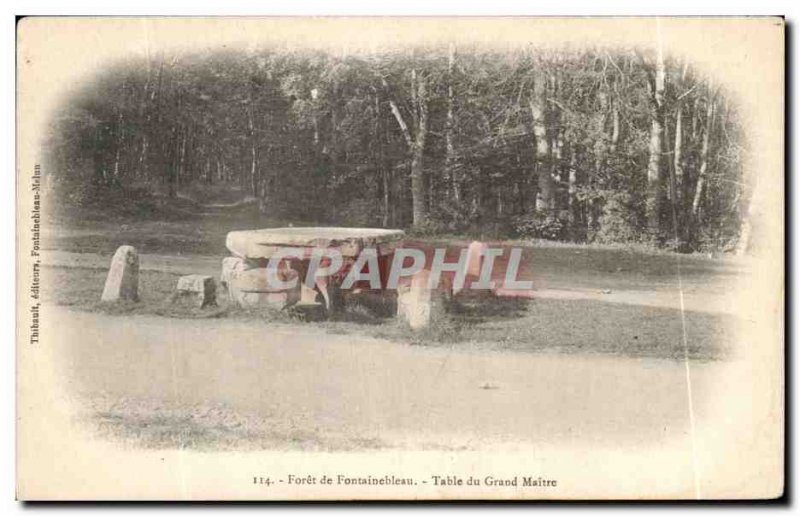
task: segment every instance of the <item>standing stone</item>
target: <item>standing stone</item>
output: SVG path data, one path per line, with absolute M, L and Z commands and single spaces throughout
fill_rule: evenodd
M 307 304 L 312 304 L 317 302 L 317 298 L 319 294 L 314 288 L 310 288 L 305 285 L 305 283 L 301 283 L 301 295 L 300 302 Z
M 113 256 L 101 299 L 104 302 L 131 301 L 138 301 L 138 283 L 139 259 L 137 250 L 131 246 L 124 245 L 119 247 Z
M 479 277 L 483 259 L 483 254 L 488 247 L 486 244 L 478 241 L 472 241 L 468 247 L 467 262 L 467 270 L 466 274 L 470 276 Z
M 488 248 L 487 244 L 477 241 L 472 241 L 467 249 L 467 255 L 465 275 L 465 283 L 463 287 L 456 289 L 454 286 L 453 294 L 459 294 L 471 281 L 475 281 L 479 278 L 484 258 L 483 254 Z
M 238 257 L 227 257 L 223 259 L 220 277 L 220 286 L 226 289 L 228 296 L 231 301 L 234 301 L 234 299 L 230 285 L 233 277 L 237 274 L 247 269 L 247 266 L 244 260 Z
M 187 275 L 179 278 L 176 289 L 178 294 L 187 297 L 194 297 L 196 303 L 200 308 L 204 308 L 208 306 L 216 306 L 216 285 L 212 276 L 196 275 Z
M 412 276 L 410 281 L 398 285 L 397 312 L 398 317 L 405 320 L 413 330 L 428 327 L 433 321 L 446 317 L 446 307 L 449 301 L 449 294 L 451 288 L 447 279 L 442 275 L 440 284 L 432 288 L 428 286 L 430 271 L 422 270 Z

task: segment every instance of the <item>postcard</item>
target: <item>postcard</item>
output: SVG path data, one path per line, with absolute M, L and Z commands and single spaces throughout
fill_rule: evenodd
M 779 498 L 784 491 L 784 20 L 779 17 L 484 17 L 23 17 L 17 26 L 17 497 L 22 500 L 696 500 Z

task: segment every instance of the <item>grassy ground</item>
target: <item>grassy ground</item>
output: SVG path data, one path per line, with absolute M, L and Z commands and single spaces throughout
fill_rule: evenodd
M 545 281 L 548 288 L 567 289 L 579 288 L 633 290 L 676 289 L 680 277 L 684 291 L 699 290 L 720 295 L 726 292 L 726 281 L 741 273 L 741 268 L 733 259 L 713 259 L 703 255 L 678 255 L 674 253 L 623 247 L 539 242 L 499 241 L 483 240 L 490 244 L 519 245 L 524 247 L 523 264 L 530 268 L 530 277 Z M 91 216 L 54 221 L 45 227 L 42 240 L 43 249 L 110 255 L 122 244 L 133 245 L 143 254 L 186 256 L 196 255 L 222 257 L 228 254 L 224 244 L 227 233 L 233 230 L 283 226 L 287 223 L 263 217 L 253 204 L 222 208 L 203 207 L 184 200 L 177 200 L 184 215 L 168 219 L 112 220 Z M 427 245 L 466 245 L 469 239 L 452 236 L 447 238 L 425 239 Z M 314 222 L 294 222 L 295 226 L 314 225 Z
M 243 319 L 172 319 L 154 315 L 110 316 L 49 306 L 44 331 L 54 333 L 65 327 L 82 329 L 79 333 L 65 332 L 51 339 L 56 374 L 75 403 L 75 416 L 97 431 L 99 438 L 123 441 L 131 447 L 208 450 L 307 449 L 333 451 L 381 448 L 482 450 L 494 445 L 590 445 L 614 450 L 621 446 L 662 445 L 675 439 L 686 439 L 688 424 L 686 373 L 682 360 L 626 358 L 589 353 L 548 352 L 527 353 L 491 352 L 472 342 L 420 342 L 421 346 L 370 339 L 363 334 L 370 331 L 392 331 L 391 325 L 357 325 L 346 322 L 302 326 Z M 729 364 L 713 361 L 691 363 L 694 411 L 701 422 L 715 404 L 717 388 L 739 376 L 718 376 Z M 533 329 L 530 346 L 550 346 L 535 339 L 558 337 L 549 332 L 566 328 L 570 320 L 558 328 Z M 605 346 L 625 333 L 596 334 L 584 325 L 592 337 L 587 343 Z M 499 320 L 494 313 L 482 312 L 483 324 L 495 325 Z M 564 345 L 583 344 L 571 333 Z M 504 321 L 512 323 L 522 314 L 506 314 Z M 554 311 L 541 314 L 551 322 Z
M 224 291 L 218 293 L 219 306 L 202 309 L 172 298 L 179 275 L 211 266 L 228 253 L 223 244 L 229 230 L 286 225 L 278 221 L 264 219 L 252 204 L 210 208 L 180 199 L 174 207 L 174 216 L 107 219 L 101 216 L 63 219 L 43 232 L 43 248 L 99 255 L 43 268 L 43 301 L 83 312 L 129 316 L 156 316 L 171 326 L 169 318 L 192 319 L 190 326 L 226 327 L 203 319 L 237 320 L 252 333 L 286 331 L 294 349 L 303 326 L 327 332 L 331 340 L 372 336 L 411 345 L 442 349 L 401 348 L 413 353 L 446 353 L 448 362 L 470 364 L 454 368 L 447 378 L 463 390 L 459 374 L 478 375 L 468 384 L 476 389 L 476 403 L 488 395 L 513 396 L 515 391 L 491 385 L 527 358 L 493 351 L 541 353 L 521 367 L 527 376 L 538 367 L 543 379 L 551 373 L 548 360 L 567 368 L 554 376 L 578 374 L 592 387 L 545 418 L 557 427 L 541 429 L 540 421 L 531 424 L 549 438 L 584 423 L 586 413 L 596 409 L 599 428 L 609 418 L 601 396 L 580 409 L 582 400 L 619 383 L 607 395 L 624 414 L 620 420 L 637 421 L 662 415 L 663 410 L 649 411 L 652 399 L 664 400 L 673 387 L 656 395 L 649 391 L 656 370 L 639 373 L 640 361 L 612 361 L 620 370 L 596 380 L 594 359 L 599 355 L 662 359 L 660 367 L 682 369 L 686 341 L 693 361 L 716 361 L 729 355 L 735 341 L 736 319 L 729 315 L 616 303 L 595 299 L 522 299 L 473 296 L 451 305 L 449 317 L 422 331 L 413 332 L 384 308 L 353 300 L 336 320 L 309 320 L 306 313 L 240 309 L 229 304 Z M 394 446 L 384 435 L 368 429 L 344 429 L 336 418 L 346 409 L 333 407 L 323 419 L 297 413 L 295 404 L 286 412 L 231 405 L 231 379 L 216 400 L 181 398 L 173 403 L 158 396 L 136 396 L 137 388 L 121 389 L 116 379 L 109 385 L 120 391 L 110 392 L 102 382 L 107 368 L 120 366 L 113 349 L 102 348 L 112 356 L 95 371 L 90 369 L 78 376 L 99 383 L 83 392 L 84 407 L 80 415 L 100 437 L 121 441 L 135 447 L 208 450 L 233 449 L 367 450 Z M 742 272 L 736 261 L 620 247 L 521 242 L 504 242 L 524 247 L 523 276 L 542 282 L 547 289 L 582 289 L 676 293 L 679 276 L 684 292 L 721 297 L 729 280 Z M 99 301 L 107 273 L 106 261 L 121 244 L 135 245 L 149 266 L 139 271 L 139 303 L 105 304 Z M 218 373 L 216 363 L 234 360 L 236 353 L 202 358 L 221 338 L 211 336 L 195 363 L 204 381 Z M 383 362 L 399 368 L 404 376 L 415 367 L 424 369 L 421 379 L 438 375 L 438 361 L 417 360 L 406 363 Z M 263 351 L 250 340 L 231 337 L 224 347 L 244 350 L 240 355 L 256 360 Z M 247 375 L 278 358 L 285 361 L 287 352 L 283 349 L 255 368 L 248 362 L 240 372 L 243 388 L 249 393 L 256 380 Z M 473 364 L 474 356 L 486 361 L 503 361 L 501 376 L 494 376 Z M 456 415 L 490 413 L 493 403 L 452 410 Z M 180 265 L 166 270 L 153 255 L 182 256 Z M 430 246 L 464 244 L 469 240 L 455 236 L 424 242 Z M 649 400 L 643 409 L 631 394 L 628 381 Z M 533 402 L 525 390 L 518 401 L 505 403 L 516 408 Z M 675 382 L 666 368 L 660 383 L 672 386 Z M 589 374 L 574 364 L 588 360 L 593 362 Z M 493 417 L 466 421 L 481 428 Z M 125 380 L 135 384 L 140 374 L 124 372 Z M 323 373 L 336 349 L 326 349 Z M 77 356 L 84 350 L 91 342 L 75 342 Z M 370 404 L 357 405 L 358 422 Z M 578 420 L 563 415 L 565 407 L 580 415 Z M 421 395 L 414 400 L 431 398 L 430 384 Z M 637 374 L 646 374 L 646 386 L 636 382 Z M 484 351 L 478 354 L 449 353 L 453 350 Z M 508 413 L 496 420 L 521 419 Z M 73 362 L 90 368 L 94 360 Z M 451 407 L 453 398 L 445 396 L 444 406 Z M 518 377 L 516 389 L 529 384 Z M 540 399 L 559 398 L 551 391 Z M 550 406 L 528 412 L 539 415 Z M 660 431 L 663 425 L 658 421 L 650 425 Z M 300 352 L 305 367 L 308 356 Z M 157 345 L 150 352 L 164 352 Z M 387 373 L 381 364 L 381 379 Z M 668 413 L 663 420 L 675 421 Z
M 596 300 L 478 298 L 455 305 L 449 320 L 423 332 L 413 334 L 391 317 L 381 317 L 362 305 L 352 305 L 339 321 L 314 322 L 336 333 L 364 333 L 417 344 L 438 345 L 476 343 L 496 349 L 604 353 L 671 358 L 683 357 L 683 326 L 685 322 L 691 357 L 704 359 L 722 356 L 731 340 L 732 317 L 687 311 L 682 321 L 680 310 L 608 303 Z M 255 204 L 218 196 L 211 198 L 159 200 L 160 211 L 134 218 L 100 213 L 71 214 L 65 212 L 44 226 L 42 249 L 101 254 L 109 258 L 120 244 L 133 245 L 143 254 L 193 256 L 222 257 L 228 254 L 224 244 L 227 231 L 287 225 L 261 216 Z M 524 247 L 522 276 L 540 282 L 550 289 L 597 289 L 641 291 L 676 291 L 679 279 L 684 292 L 724 296 L 728 281 L 741 273 L 741 265 L 733 260 L 620 247 L 539 242 L 505 242 Z M 98 301 L 107 270 L 82 267 L 47 267 L 44 296 L 48 301 L 82 310 L 120 314 L 144 314 L 185 318 L 223 317 L 296 324 L 303 324 L 303 314 L 250 311 L 228 306 L 222 294 L 219 307 L 202 310 L 170 300 L 178 275 L 156 270 L 140 271 L 140 304 L 103 305 Z M 424 240 L 427 245 L 464 245 L 469 239 L 453 236 Z M 315 224 L 294 221 L 296 226 Z
M 190 254 L 213 255 L 227 254 L 224 243 L 227 231 L 275 226 L 275 222 L 261 216 L 255 206 L 248 204 L 232 209 L 200 209 L 184 202 L 183 207 L 185 215 L 167 220 L 161 219 L 149 219 L 131 220 L 107 219 L 90 216 L 77 218 L 54 220 L 48 226 L 42 240 L 44 249 L 55 249 L 75 252 L 112 254 L 121 244 L 134 245 L 140 253 L 159 254 Z
M 172 295 L 179 275 L 156 271 L 141 271 L 139 289 L 141 301 L 137 303 L 107 304 L 99 302 L 107 270 L 73 267 L 47 267 L 45 301 L 75 309 L 114 314 L 144 314 L 184 318 L 232 318 L 252 320 L 257 323 L 312 324 L 338 334 L 365 334 L 418 345 L 475 347 L 500 350 L 612 354 L 677 359 L 684 358 L 683 321 L 679 310 L 618 304 L 587 300 L 521 299 L 479 297 L 463 300 L 451 307 L 451 317 L 421 332 L 412 333 L 402 324 L 367 305 L 353 302 L 338 320 L 308 322 L 303 313 L 248 310 L 228 305 L 223 291 L 219 296 L 219 307 L 200 309 L 188 304 L 174 302 Z M 734 329 L 734 318 L 725 315 L 684 312 L 690 355 L 694 359 L 715 359 L 725 357 Z
M 284 419 L 237 411 L 221 404 L 199 403 L 187 406 L 174 406 L 155 400 L 140 400 L 120 399 L 114 396 L 97 395 L 86 399 L 82 417 L 100 438 L 117 440 L 132 446 L 153 449 L 191 449 L 203 451 L 235 450 L 244 451 L 271 449 L 280 449 L 310 451 L 331 451 L 367 450 L 385 448 L 390 446 L 374 437 L 346 436 L 321 431 L 317 428 L 309 429 L 292 424 Z

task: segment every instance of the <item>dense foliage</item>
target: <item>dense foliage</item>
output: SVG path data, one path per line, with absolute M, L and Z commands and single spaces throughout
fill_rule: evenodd
M 709 79 L 699 76 L 688 64 L 632 51 L 538 52 L 530 49 L 500 53 L 452 47 L 435 49 L 414 48 L 403 52 L 351 55 L 319 52 L 233 51 L 191 55 L 162 55 L 118 64 L 69 97 L 54 118 L 48 147 L 51 184 L 68 204 L 91 205 L 116 189 L 116 196 L 147 203 L 145 192 L 174 198 L 207 185 L 219 190 L 220 184 L 258 201 L 261 211 L 282 219 L 355 226 L 412 227 L 421 233 L 478 232 L 588 242 L 641 242 L 681 249 L 729 249 L 736 245 L 749 194 L 742 177 L 743 130 L 733 103 Z

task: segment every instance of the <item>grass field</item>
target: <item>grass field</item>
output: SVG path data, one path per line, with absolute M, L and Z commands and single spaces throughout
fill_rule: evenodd
M 676 284 L 679 271 L 686 289 L 698 288 L 724 294 L 725 279 L 741 274 L 741 268 L 734 259 L 727 257 L 710 258 L 702 254 L 685 255 L 639 247 L 604 245 L 569 244 L 546 241 L 503 241 L 486 234 L 429 238 L 424 239 L 427 245 L 465 245 L 476 239 L 492 244 L 519 245 L 525 248 L 524 262 L 530 264 L 536 277 L 547 278 L 549 286 L 556 288 L 599 288 L 640 289 L 673 288 Z M 43 230 L 42 249 L 101 254 L 111 256 L 120 245 L 132 245 L 142 254 L 185 256 L 226 256 L 225 237 L 229 231 L 284 226 L 289 223 L 264 217 L 251 202 L 225 208 L 210 208 L 179 199 L 177 211 L 166 217 L 149 217 L 136 220 L 104 217 L 96 213 L 86 216 L 72 216 L 51 221 Z M 318 225 L 315 221 L 293 222 L 294 227 Z
M 707 360 L 723 356 L 731 337 L 732 317 L 720 314 L 685 311 L 683 319 L 677 307 L 672 308 L 615 304 L 592 299 L 529 299 L 473 299 L 456 305 L 450 320 L 415 335 L 389 317 L 379 317 L 362 306 L 352 306 L 340 321 L 316 322 L 333 333 L 364 333 L 417 344 L 444 345 L 472 343 L 486 348 L 532 351 L 583 352 L 671 358 L 683 357 L 683 332 L 685 323 L 691 357 Z M 525 262 L 534 281 L 551 289 L 595 289 L 608 291 L 675 292 L 679 275 L 684 293 L 724 297 L 729 280 L 741 273 L 741 265 L 731 258 L 713 258 L 703 255 L 682 255 L 639 248 L 535 242 L 499 242 L 484 238 L 488 242 L 523 246 Z M 261 216 L 253 204 L 203 205 L 179 198 L 169 217 L 105 218 L 98 214 L 57 220 L 47 225 L 42 238 L 43 249 L 95 254 L 108 257 L 122 244 L 134 245 L 142 254 L 191 257 L 222 257 L 228 254 L 224 244 L 227 231 L 286 225 Z M 218 308 L 199 310 L 169 301 L 179 274 L 156 270 L 140 271 L 140 303 L 107 306 L 98 302 L 107 270 L 102 267 L 46 267 L 45 299 L 51 303 L 91 311 L 187 318 L 241 318 L 272 323 L 303 324 L 302 318 L 290 313 L 264 313 L 229 307 L 223 298 Z M 457 236 L 426 239 L 428 245 L 465 245 L 471 239 Z
M 108 304 L 99 302 L 107 270 L 103 269 L 75 267 L 46 267 L 45 272 L 46 282 L 45 301 L 75 309 L 114 314 L 142 314 L 184 318 L 232 318 L 252 320 L 255 324 L 320 324 L 331 333 L 364 334 L 420 345 L 440 346 L 453 345 L 505 350 L 598 353 L 679 359 L 683 357 L 683 324 L 686 324 L 690 355 L 694 359 L 713 359 L 723 357 L 731 340 L 734 320 L 730 315 L 684 311 L 684 320 L 677 309 L 619 304 L 590 300 L 475 298 L 455 304 L 449 319 L 421 332 L 411 333 L 403 324 L 359 304 L 351 304 L 339 320 L 307 322 L 302 316 L 291 312 L 270 312 L 242 309 L 228 304 L 223 291 L 217 308 L 200 309 L 173 302 L 171 298 L 179 274 L 146 270 L 140 272 L 140 303 Z M 633 279 L 627 278 L 629 283 L 636 284 Z
M 742 265 L 734 259 L 679 255 L 643 249 L 514 241 L 524 249 L 524 262 L 538 287 L 569 293 L 593 291 L 594 296 L 526 299 L 471 295 L 452 305 L 449 317 L 417 333 L 388 313 L 351 299 L 342 315 L 333 320 L 311 320 L 302 313 L 242 309 L 229 304 L 224 290 L 218 293 L 219 307 L 201 309 L 173 300 L 174 287 L 181 273 L 214 274 L 223 256 L 225 235 L 230 230 L 285 225 L 260 218 L 252 206 L 206 209 L 186 205 L 194 216 L 160 220 L 107 220 L 97 216 L 49 226 L 42 239 L 44 249 L 68 253 L 70 259 L 44 265 L 43 301 L 67 308 L 68 317 L 84 322 L 88 338 L 66 343 L 82 401 L 82 416 L 100 436 L 147 448 L 353 450 L 406 446 L 377 428 L 412 434 L 416 424 L 433 425 L 416 404 L 429 402 L 431 413 L 449 414 L 438 422 L 442 432 L 468 429 L 481 438 L 495 430 L 493 421 L 519 421 L 518 435 L 570 436 L 582 424 L 592 436 L 602 431 L 611 411 L 623 422 L 642 422 L 635 434 L 653 439 L 676 417 L 669 407 L 683 407 L 677 400 L 654 410 L 652 400 L 681 399 L 685 350 L 701 371 L 732 355 L 739 319 L 715 310 L 680 310 L 676 304 L 679 278 L 683 293 L 701 300 L 725 298 L 730 280 L 741 274 Z M 99 302 L 111 254 L 122 244 L 135 245 L 141 254 L 138 303 L 107 304 Z M 635 302 L 641 294 L 663 293 L 666 306 Z M 427 239 L 426 244 L 460 245 L 470 242 L 466 237 Z M 452 446 L 452 436 L 416 445 L 422 449 Z M 118 335 L 121 317 L 143 321 Z M 371 347 L 366 336 L 397 342 Z M 106 339 L 131 339 L 122 346 L 105 346 Z M 612 302 L 610 291 L 627 294 L 626 302 Z M 372 399 L 399 396 L 388 408 Z M 531 421 L 518 418 L 518 406 L 527 406 Z M 570 389 L 553 388 L 566 375 Z M 355 382 L 337 383 L 341 375 L 360 378 Z M 262 398 L 250 399 L 253 386 L 259 386 Z M 170 398 L 177 380 L 187 386 Z M 554 426 L 542 429 L 542 414 Z M 177 373 L 170 368 L 185 363 L 187 368 Z M 351 394 L 326 396 L 333 389 Z M 273 392 L 285 383 L 287 391 Z

